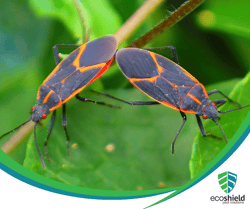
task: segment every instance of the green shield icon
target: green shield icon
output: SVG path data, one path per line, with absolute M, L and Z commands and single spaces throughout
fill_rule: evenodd
M 225 172 L 224 172 L 220 174 L 218 174 L 218 181 L 221 188 L 225 193 L 230 193 L 232 191 L 236 184 L 237 179 L 237 175 L 231 172 L 227 171 Z

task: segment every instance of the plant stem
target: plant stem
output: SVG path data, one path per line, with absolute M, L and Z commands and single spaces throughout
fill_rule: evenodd
M 1 149 L 7 154 L 9 154 L 22 142 L 26 135 L 30 133 L 31 132 L 34 125 L 34 122 L 32 121 L 30 121 L 19 129 L 6 143 L 2 145 Z
M 135 46 L 139 48 L 143 47 L 144 46 L 152 40 L 178 22 L 186 16 L 201 4 L 206 0 L 189 0 L 184 3 L 175 11 L 169 16 L 148 32 L 144 35 L 139 38 L 135 41 L 130 44 L 130 46 Z
M 135 30 L 148 18 L 149 18 L 150 14 L 165 0 L 148 0 L 129 18 L 122 26 L 114 35 L 116 38 L 118 42 L 118 45 L 122 44 L 128 37 L 132 35 Z
M 79 0 L 73 0 L 74 3 L 78 13 L 79 17 L 82 27 L 82 44 L 86 43 L 88 40 L 87 31 L 87 27 L 86 22 L 84 18 L 83 11 L 82 13 L 82 8 L 81 8 L 82 6 Z

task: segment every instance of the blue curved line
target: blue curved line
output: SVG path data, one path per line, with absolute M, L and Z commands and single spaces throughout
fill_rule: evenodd
M 181 191 L 177 191 L 175 192 L 177 193 L 169 198 L 167 196 L 165 200 L 160 200 L 158 203 L 168 200 L 169 199 L 187 190 L 205 178 L 209 175 L 222 164 L 234 153 L 243 142 L 246 138 L 250 132 L 250 124 L 243 133 L 239 139 L 233 146 L 218 162 L 206 173 L 196 181 L 192 184 L 190 185 L 186 188 Z M 157 203 L 154 203 L 154 205 L 157 204 Z M 150 207 L 149 205 L 148 207 Z
M 210 174 L 222 164 L 234 153 L 243 142 L 246 138 L 250 132 L 250 124 L 241 136 L 229 151 L 214 165 L 208 172 L 195 182 L 191 185 L 188 187 L 186 188 L 190 188 L 193 185 L 197 183 L 206 177 Z
M 1 169 L 10 175 L 28 184 L 44 190 L 46 190 L 55 193 L 69 196 L 76 197 L 91 199 L 110 200 L 115 200 L 134 199 L 148 197 L 149 197 L 170 192 L 175 190 L 173 190 L 166 192 L 161 192 L 154 194 L 145 195 L 133 196 L 108 197 L 102 196 L 89 195 L 76 193 L 72 192 L 66 191 L 49 186 L 43 184 L 35 181 L 25 176 L 24 176 L 13 170 L 8 167 L 0 162 L 0 169 Z
M 148 197 L 166 193 L 166 192 L 162 192 L 154 194 L 135 196 L 131 196 L 111 197 L 98 196 L 82 194 L 66 191 L 48 186 L 30 179 L 27 177 L 20 174 L 6 166 L 0 162 L 0 169 L 1 169 L 12 176 L 26 183 L 31 185 L 51 192 L 69 196 L 84 198 L 92 199 L 111 200 L 117 200 L 132 199 Z M 190 188 L 199 182 L 210 174 L 224 162 L 230 157 L 243 142 L 247 136 L 250 131 L 250 125 L 249 125 L 237 142 L 234 145 L 226 154 L 226 155 L 221 158 L 208 172 L 199 179 L 180 192 L 176 191 L 178 193 L 177 194 L 171 197 L 166 199 L 166 200 L 171 198 L 181 193 Z M 175 190 L 172 190 L 167 192 L 167 193 L 173 191 Z

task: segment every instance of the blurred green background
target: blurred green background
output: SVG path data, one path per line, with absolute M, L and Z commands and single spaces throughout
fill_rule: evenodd
M 131 190 L 152 189 L 181 186 L 190 179 L 189 163 L 191 156 L 193 142 L 196 134 L 201 137 L 194 116 L 190 115 L 187 122 L 178 138 L 175 149 L 175 155 L 171 155 L 170 145 L 182 122 L 179 112 L 162 106 L 142 107 L 128 106 L 90 92 L 90 89 L 106 92 L 129 101 L 142 100 L 150 100 L 140 92 L 132 87 L 115 64 L 97 81 L 80 94 L 90 98 L 122 106 L 122 110 L 112 109 L 91 104 L 84 104 L 74 99 L 70 100 L 67 106 L 68 129 L 71 140 L 71 157 L 67 158 L 66 140 L 61 121 L 61 107 L 57 112 L 57 119 L 48 146 L 49 151 L 52 161 L 45 160 L 47 169 L 43 170 L 35 147 L 32 133 L 18 148 L 9 154 L 14 160 L 37 173 L 64 183 L 91 188 L 117 190 Z M 43 80 L 48 76 L 55 66 L 52 48 L 55 44 L 73 44 L 78 42 L 81 36 L 81 27 L 78 15 L 73 2 L 65 0 L 31 0 L 21 1 L 14 0 L 10 1 L 1 1 L 0 24 L 0 80 L 1 84 L 0 93 L 0 135 L 17 126 L 30 117 L 30 109 L 36 102 L 36 93 Z M 175 46 L 177 50 L 180 64 L 209 89 L 218 88 L 228 95 L 233 88 L 249 71 L 250 62 L 248 57 L 250 40 L 249 14 L 246 9 L 250 2 L 230 0 L 228 1 L 207 1 L 176 25 L 151 42 L 148 46 Z M 115 33 L 119 28 L 140 6 L 145 1 L 139 0 L 128 0 L 125 5 L 123 0 L 81 0 L 83 7 L 83 13 L 91 34 L 91 40 L 104 35 Z M 165 17 L 181 5 L 185 1 L 174 0 L 163 3 L 133 35 L 127 42 L 133 41 L 145 33 Z M 38 128 L 37 136 L 42 154 L 50 117 L 48 117 L 43 126 Z M 5 137 L 0 143 L 1 146 L 9 137 Z M 114 148 L 111 152 L 107 148 L 107 144 Z M 200 169 L 192 173 L 193 177 Z M 71 51 L 61 51 L 66 54 Z

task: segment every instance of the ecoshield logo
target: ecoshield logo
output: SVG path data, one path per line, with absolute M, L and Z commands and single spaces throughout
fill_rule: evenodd
M 222 190 L 226 193 L 230 193 L 232 191 L 236 184 L 237 179 L 237 175 L 228 171 L 226 172 L 224 172 L 218 175 L 218 178 L 219 184 Z
M 218 181 L 219 185 L 223 191 L 227 194 L 228 194 L 233 190 L 236 185 L 237 179 L 237 175 L 231 172 L 228 171 L 218 174 Z M 245 200 L 245 193 L 244 195 L 236 194 L 238 195 L 233 194 L 232 195 L 220 196 L 211 196 L 210 199 L 212 201 L 218 202 L 222 202 L 224 204 L 244 204 Z

